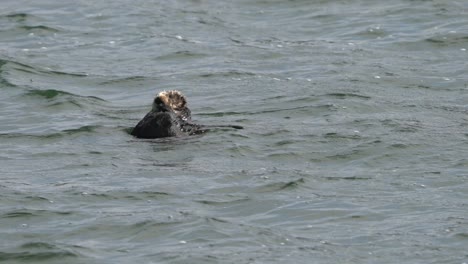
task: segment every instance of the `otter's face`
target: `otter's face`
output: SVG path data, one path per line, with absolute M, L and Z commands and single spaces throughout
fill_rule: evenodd
M 156 97 L 153 102 L 152 107 L 152 111 L 159 112 L 164 112 L 168 111 L 168 107 L 165 104 L 161 99 L 160 97 Z
M 184 95 L 178 91 L 173 90 L 171 91 L 166 91 L 160 92 L 154 100 L 153 105 L 153 111 L 158 111 L 158 112 L 171 110 L 178 116 L 185 120 L 189 119 L 190 111 L 187 107 L 187 102 Z

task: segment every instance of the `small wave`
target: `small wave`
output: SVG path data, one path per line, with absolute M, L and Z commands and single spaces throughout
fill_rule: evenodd
M 14 64 L 18 67 L 14 67 L 16 70 L 27 73 L 45 75 L 43 74 L 50 75 L 55 75 L 53 76 L 59 75 L 63 75 L 73 77 L 86 77 L 89 75 L 77 73 L 73 73 L 58 71 L 48 69 L 44 69 L 36 66 L 32 66 L 16 62 L 11 62 Z
M 55 133 L 43 135 L 43 134 L 36 135 L 32 134 L 14 133 L 1 133 L 0 136 L 0 138 L 13 139 L 26 139 L 30 138 L 35 139 L 50 139 L 59 138 L 63 136 L 63 135 L 59 133 Z
M 112 85 L 119 84 L 121 85 L 127 83 L 132 83 L 132 85 L 135 85 L 135 83 L 143 82 L 142 83 L 149 81 L 152 82 L 158 79 L 154 77 L 138 76 L 130 76 L 128 77 L 121 77 L 117 78 L 107 79 L 99 83 L 101 85 Z
M 46 89 L 48 90 L 31 90 L 29 91 L 24 95 L 29 96 L 37 96 L 49 99 L 64 95 L 74 95 L 72 94 L 67 92 L 56 90 L 50 89 Z
M 1 74 L 4 72 L 8 72 L 11 68 L 18 69 L 33 70 L 34 68 L 32 66 L 18 62 L 15 61 L 8 58 L 0 58 L 0 80 L 3 80 L 7 82 L 9 81 L 1 77 Z
M 67 251 L 56 251 L 52 252 L 20 252 L 16 253 L 0 252 L 0 261 L 31 261 L 33 262 L 49 260 L 54 259 L 58 259 L 62 260 L 67 257 L 78 257 L 78 255 L 74 253 Z
M 6 71 L 10 69 L 13 69 L 19 71 L 33 74 L 44 75 L 44 74 L 49 75 L 63 75 L 73 77 L 88 77 L 88 75 L 86 74 L 78 73 L 74 73 L 59 71 L 54 70 L 41 67 L 36 65 L 32 65 L 20 62 L 15 60 L 11 58 L 3 58 L 1 59 L 0 60 L 0 68 L 2 71 Z M 3 68 L 7 68 L 5 69 L 1 69 Z
M 197 200 L 198 203 L 200 203 L 208 205 L 220 205 L 225 206 L 233 204 L 241 203 L 246 202 L 250 200 L 250 198 L 246 197 L 234 197 L 227 199 L 225 199 L 225 197 L 220 198 L 218 197 L 213 197 L 213 198 L 209 200 L 207 199 Z
M 60 71 L 48 70 L 41 69 L 41 72 L 46 73 L 48 73 L 56 75 L 64 75 L 74 77 L 88 77 L 88 75 L 86 74 L 76 73 L 64 72 Z
M 102 126 L 90 125 L 86 125 L 77 128 L 67 129 L 59 131 L 59 132 L 43 134 L 38 134 L 16 133 L 0 133 L 0 138 L 17 139 L 24 139 L 31 138 L 40 140 L 41 139 L 55 139 L 60 138 L 66 136 L 74 135 L 82 133 L 91 133 L 93 132 L 97 129 L 101 127 Z
M 464 44 L 468 43 L 468 37 L 467 35 L 463 35 L 456 33 L 453 33 L 445 35 L 440 35 L 432 37 L 425 39 L 426 42 L 442 47 L 457 44 Z
M 205 78 L 208 77 L 238 77 L 236 78 L 243 76 L 255 76 L 256 74 L 256 73 L 245 71 L 233 70 L 229 70 L 227 71 L 221 71 L 217 72 L 203 73 L 198 76 L 203 77 Z
M 190 51 L 176 51 L 178 52 L 174 52 L 157 57 L 158 60 L 166 60 L 183 59 L 202 58 L 208 56 L 205 54 L 201 53 L 197 53 Z
M 117 192 L 95 193 L 86 193 L 86 197 L 87 196 L 91 197 L 96 200 L 100 199 L 105 200 L 121 200 L 138 201 L 157 200 L 165 198 L 171 196 L 171 194 L 166 192 L 151 191 L 133 192 L 119 191 Z M 83 195 L 83 192 L 74 192 L 73 195 Z
M 258 188 L 257 189 L 258 192 L 271 192 L 297 188 L 305 183 L 305 179 L 303 178 L 298 178 L 300 179 L 290 181 L 288 182 L 281 182 L 273 183 L 262 186 Z
M 326 97 L 331 97 L 340 99 L 353 98 L 368 99 L 372 99 L 370 98 L 372 97 L 359 94 L 353 93 L 330 93 L 322 95 Z
M 40 32 L 51 32 L 55 33 L 60 31 L 60 30 L 50 27 L 42 25 L 37 25 L 39 26 L 20 26 L 19 28 L 27 31 Z
M 33 249 L 31 248 L 38 249 L 56 249 L 57 247 L 55 245 L 43 242 L 32 242 L 21 245 L 21 248 L 28 249 Z
M 0 214 L 0 218 L 20 218 L 27 217 L 27 218 L 35 216 L 52 215 L 67 215 L 71 214 L 71 212 L 65 211 L 60 211 L 40 210 L 34 210 L 27 209 L 23 210 L 18 210 L 5 213 L 1 215 Z
M 95 96 L 83 96 L 63 91 L 52 89 L 43 90 L 37 89 L 33 89 L 28 91 L 23 95 L 28 96 L 39 97 L 47 99 L 52 99 L 64 96 L 68 96 L 76 98 L 76 97 L 80 98 L 84 98 L 89 100 L 96 101 L 106 102 L 107 101 L 103 99 Z M 75 101 L 69 101 L 72 103 L 79 105 L 79 103 Z
M 248 146 L 234 146 L 227 149 L 227 150 L 229 153 L 242 155 L 245 156 L 248 154 L 246 153 L 251 153 L 255 150 L 252 147 Z
M 21 69 L 22 68 L 30 69 L 34 69 L 34 67 L 27 64 L 21 63 L 13 60 L 9 58 L 2 58 L 4 59 L 0 59 L 0 68 L 2 68 L 8 66 L 15 68 Z
M 359 31 L 353 34 L 355 36 L 359 36 L 362 38 L 370 38 L 368 39 L 382 38 L 386 37 L 390 35 L 390 32 L 387 31 L 379 26 L 374 26 L 376 27 L 365 28 L 367 29 L 362 29 Z
M 323 137 L 327 139 L 344 139 L 348 140 L 349 139 L 353 140 L 357 140 L 361 139 L 361 136 L 357 134 L 343 134 L 334 132 L 330 132 L 323 135 Z
M 268 158 L 277 160 L 282 161 L 286 159 L 290 159 L 292 158 L 296 159 L 300 159 L 304 156 L 301 154 L 296 152 L 290 151 L 281 151 L 279 152 L 271 153 L 267 155 Z
M 379 122 L 383 125 L 387 127 L 392 128 L 397 132 L 407 132 L 414 133 L 419 131 L 423 127 L 420 121 L 416 120 L 402 120 L 390 119 L 386 119 Z
M 260 114 L 273 113 L 286 111 L 299 110 L 309 109 L 317 107 L 320 108 L 324 107 L 328 109 L 333 107 L 331 105 L 321 106 L 323 105 L 316 106 L 312 106 L 307 105 L 303 106 L 291 107 L 286 108 L 268 109 L 258 111 L 248 112 L 239 112 L 233 111 L 223 112 L 203 113 L 198 113 L 197 116 L 203 116 L 222 117 L 226 116 L 247 115 L 253 115 Z
M 336 181 L 343 180 L 347 180 L 351 181 L 358 180 L 369 180 L 373 178 L 367 177 L 359 177 L 355 176 L 345 177 L 332 177 L 328 176 L 330 177 L 323 177 L 327 180 L 332 180 Z
M 359 149 L 355 149 L 347 150 L 338 152 L 331 155 L 327 155 L 325 158 L 326 160 L 337 161 L 344 161 L 342 162 L 351 161 L 355 161 L 360 159 L 367 158 L 369 155 L 369 151 L 365 149 Z
M 35 65 L 23 63 L 10 58 L 0 57 L 0 84 L 4 84 L 1 86 L 9 87 L 32 88 L 31 83 L 27 80 L 36 78 L 36 76 L 41 79 L 45 78 L 56 79 L 60 75 L 69 78 L 78 78 L 84 77 L 88 76 L 84 74 L 63 72 L 41 67 Z M 103 101 L 101 98 L 90 96 L 81 96 L 54 89 L 31 89 L 24 94 L 27 96 L 38 96 L 49 99 L 60 97 L 64 95 L 72 97 L 77 97 Z M 8 76 L 14 76 L 16 72 L 26 73 L 31 76 L 24 77 L 22 81 L 13 81 L 9 80 Z
M 277 142 L 276 141 L 273 145 L 277 147 L 281 147 L 294 144 L 301 142 L 297 140 L 285 139 L 286 140 L 281 140 Z
M 446 34 L 435 34 L 431 36 L 425 36 L 420 38 L 408 40 L 402 40 L 397 43 L 398 45 L 402 46 L 406 49 L 421 50 L 421 47 L 432 48 L 451 48 L 456 47 L 465 48 L 468 42 L 468 35 L 459 33 L 450 33 Z
M 284 96 L 285 102 L 289 103 L 287 104 L 305 103 L 309 104 L 317 100 L 318 99 L 314 96 L 312 96 L 306 95 L 308 96 L 303 96 L 291 98 L 287 97 L 289 96 Z M 278 98 L 273 98 L 273 100 L 284 99 L 279 96 Z M 267 103 L 271 102 L 270 99 L 267 99 Z
M 16 85 L 12 83 L 2 76 L 4 71 L 2 68 L 4 68 L 2 67 L 8 63 L 8 62 L 9 61 L 5 60 L 0 59 L 0 85 L 6 87 L 16 87 Z
M 41 201 L 41 202 L 45 201 L 49 201 L 50 200 L 44 197 L 38 196 L 26 196 L 25 199 L 32 201 Z
M 57 33 L 61 31 L 59 29 L 43 25 L 36 25 L 32 26 L 26 25 L 22 25 L 24 26 L 15 26 L 3 29 L 0 30 L 0 32 L 14 35 L 18 35 L 31 34 L 31 33 L 38 36 L 49 36 Z
M 24 13 L 9 13 L 11 14 L 1 15 L 0 14 L 0 19 L 3 18 L 5 18 L 11 21 L 18 22 L 24 22 L 33 18 L 36 18 L 36 16 L 30 14 Z
M 205 113 L 199 113 L 196 115 L 201 116 L 208 116 L 219 117 L 228 116 L 239 115 L 243 115 L 246 113 L 240 112 L 236 112 L 233 111 L 229 112 L 223 112 Z
M 76 128 L 66 129 L 56 133 L 45 135 L 47 137 L 60 137 L 74 135 L 84 133 L 91 133 L 95 132 L 98 128 L 101 128 L 101 126 L 95 125 L 87 125 Z
M 10 252 L 0 252 L 0 261 L 12 261 L 16 260 L 27 261 L 31 261 L 35 262 L 43 260 L 44 261 L 54 259 L 58 259 L 62 260 L 68 257 L 78 257 L 78 254 L 69 250 L 63 248 L 54 244 L 43 242 L 30 242 L 23 244 L 16 250 L 21 252 L 8 253 Z
M 87 125 L 78 128 L 70 129 L 63 130 L 62 132 L 68 135 L 85 132 L 87 133 L 94 132 L 99 126 Z
M 32 212 L 22 211 L 14 211 L 16 212 L 11 212 L 3 214 L 1 217 L 4 218 L 8 218 L 25 217 L 29 217 L 37 215 Z

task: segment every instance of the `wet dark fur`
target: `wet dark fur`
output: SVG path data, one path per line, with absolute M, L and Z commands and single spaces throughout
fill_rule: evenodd
M 157 138 L 190 135 L 203 133 L 205 130 L 199 125 L 191 123 L 191 111 L 187 108 L 185 98 L 180 94 L 175 99 L 161 96 L 157 96 L 154 101 L 152 110 L 135 126 L 131 133 L 134 137 L 148 139 Z M 182 100 L 184 101 L 175 107 L 171 99 L 178 100 Z M 170 90 L 168 97 L 175 97 Z

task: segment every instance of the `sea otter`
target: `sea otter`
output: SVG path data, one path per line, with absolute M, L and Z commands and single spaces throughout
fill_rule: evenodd
M 229 127 L 239 129 L 243 128 L 240 126 L 227 126 L 223 125 L 219 126 L 204 126 L 197 124 L 191 123 L 191 112 L 187 105 L 187 101 L 184 95 L 175 89 L 170 91 L 161 91 L 156 97 L 153 102 L 151 111 L 145 115 L 143 119 L 135 126 L 131 133 L 134 137 L 148 139 L 199 134 L 208 130 L 208 127 Z

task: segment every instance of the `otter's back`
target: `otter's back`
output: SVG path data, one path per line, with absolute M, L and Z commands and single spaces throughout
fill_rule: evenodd
M 138 138 L 144 138 L 149 139 L 154 138 L 169 137 L 178 135 L 179 129 L 177 129 L 177 124 L 174 123 L 175 117 L 174 113 L 168 112 L 157 112 L 151 111 L 137 124 L 131 133 L 134 136 Z

